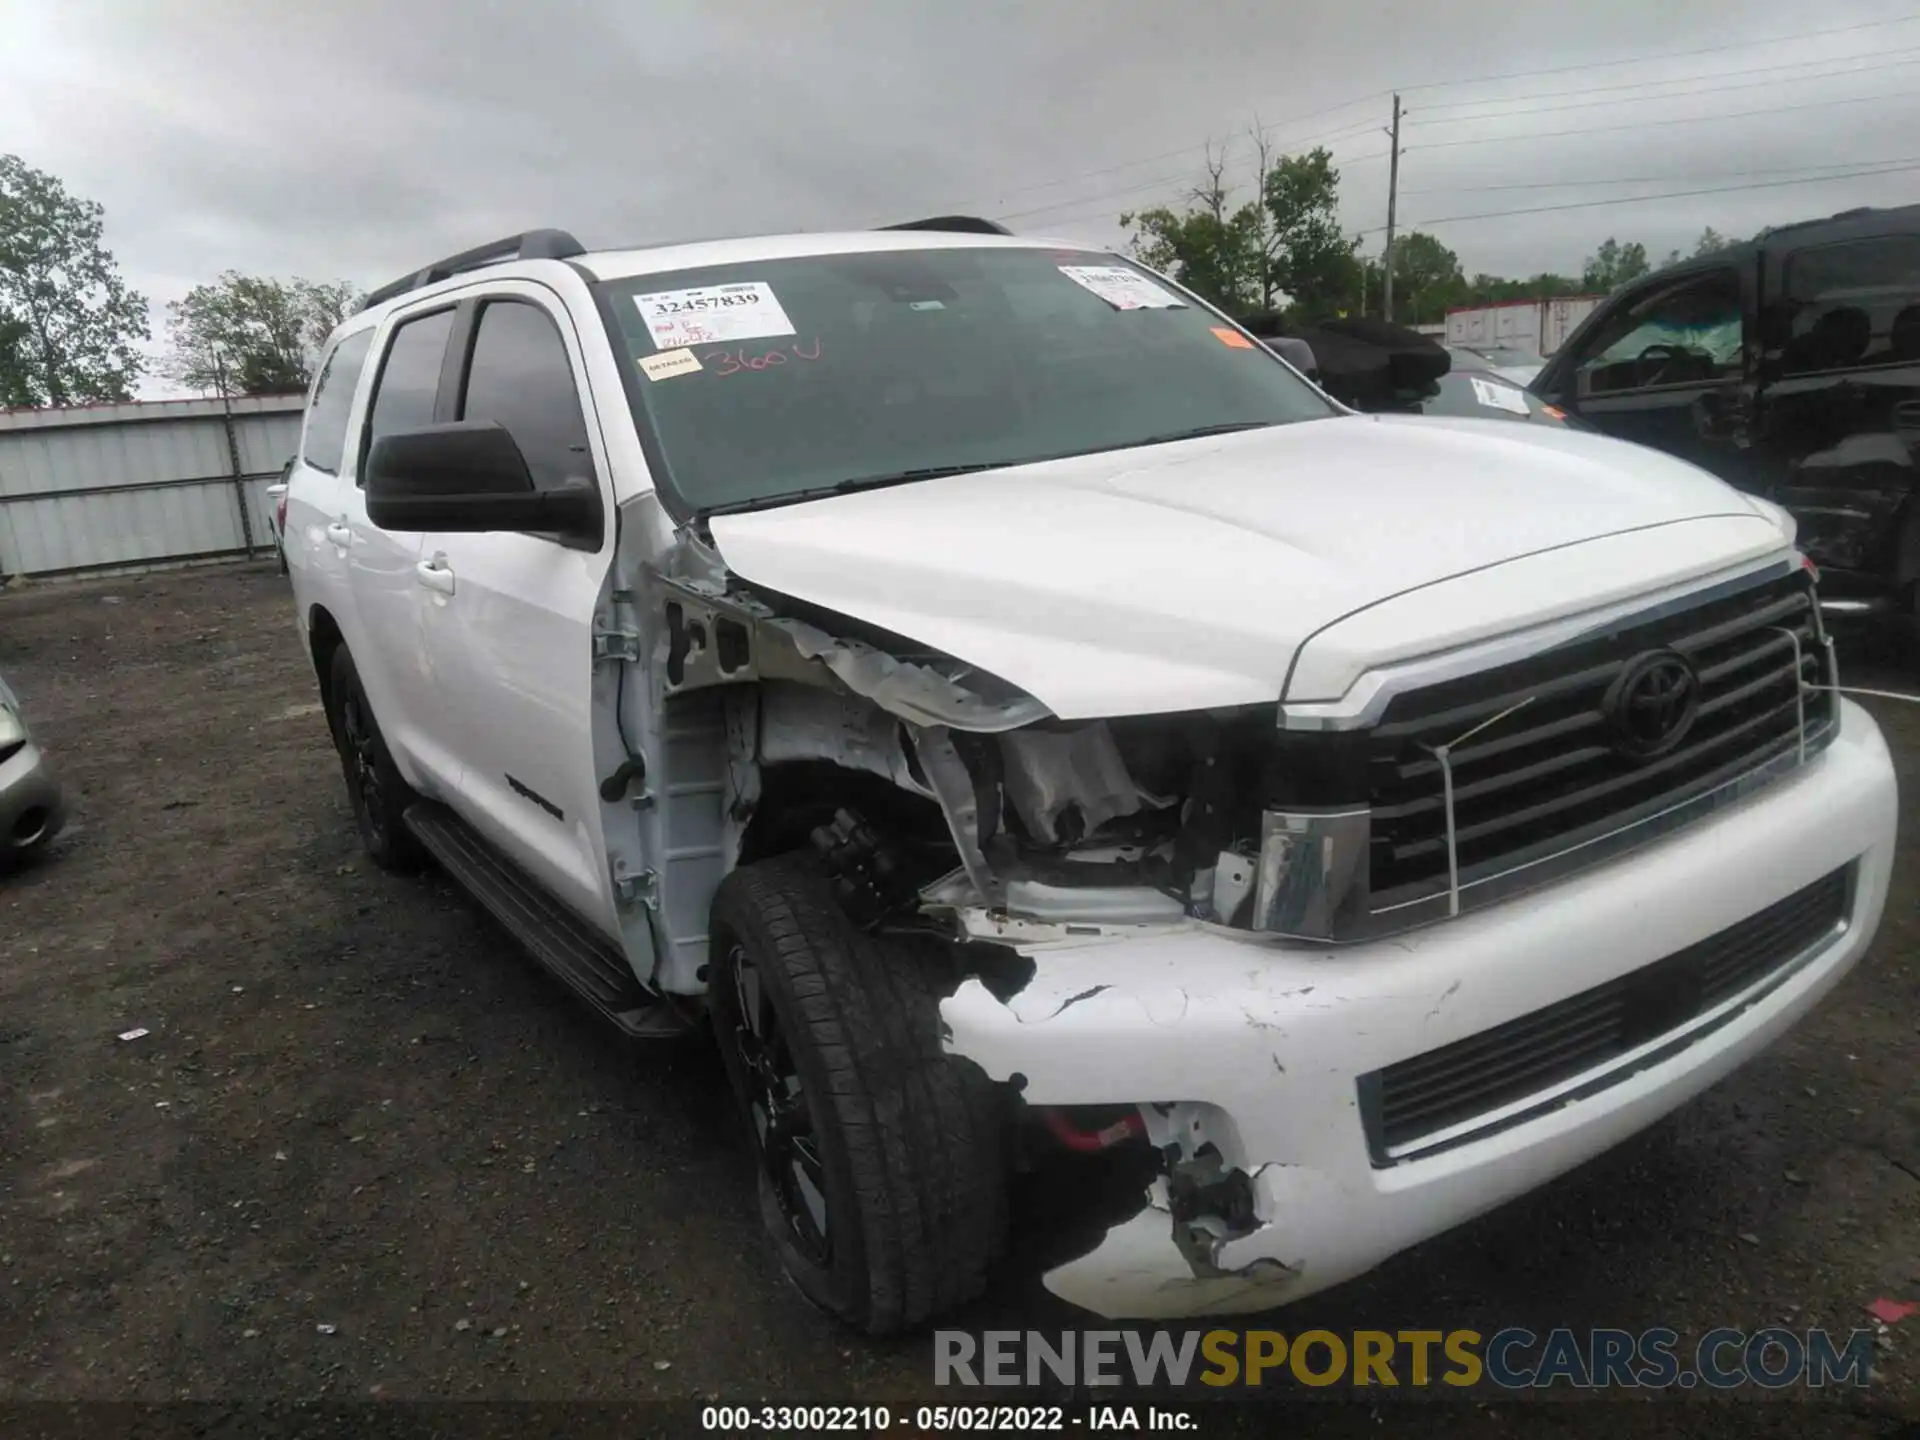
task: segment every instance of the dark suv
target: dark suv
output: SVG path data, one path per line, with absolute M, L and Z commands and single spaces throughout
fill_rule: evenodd
M 1822 569 L 1823 608 L 1836 615 L 1895 615 L 1920 634 L 1920 337 L 1920 205 L 1889 209 L 1861 209 L 1764 232 L 1743 244 L 1663 270 L 1616 294 L 1583 323 L 1529 386 L 1536 395 L 1607 433 L 1687 458 L 1793 513 L 1801 547 Z

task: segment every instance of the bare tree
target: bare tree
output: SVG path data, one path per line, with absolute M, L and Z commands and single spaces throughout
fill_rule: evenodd
M 1204 163 L 1205 178 L 1190 190 L 1187 197 L 1211 215 L 1216 224 L 1225 226 L 1227 205 L 1230 192 L 1225 183 L 1224 176 L 1229 163 L 1229 142 L 1222 141 L 1217 157 L 1212 143 L 1209 139 L 1205 144 Z
M 1273 277 L 1278 248 L 1278 237 L 1266 201 L 1269 177 L 1274 168 L 1275 149 L 1256 112 L 1249 134 L 1255 157 L 1255 215 L 1253 221 L 1260 271 L 1258 278 L 1261 311 L 1272 311 L 1275 291 Z

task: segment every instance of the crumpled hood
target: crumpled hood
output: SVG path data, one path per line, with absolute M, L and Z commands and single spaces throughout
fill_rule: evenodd
M 1629 531 L 1692 525 L 1684 546 L 1665 535 L 1637 574 L 1631 545 L 1611 544 L 1607 588 L 1652 589 L 1784 548 L 1787 539 L 1756 507 L 1706 472 L 1650 449 L 1565 430 L 1500 421 L 1351 416 L 920 482 L 709 521 L 720 556 L 742 580 L 916 639 L 1022 687 L 1064 719 L 1263 703 L 1280 697 L 1303 642 L 1364 607 L 1522 558 Z M 1409 606 L 1392 650 L 1425 653 L 1463 642 L 1433 591 L 1434 604 Z M 1500 620 L 1510 630 L 1586 608 L 1600 600 L 1547 583 Z

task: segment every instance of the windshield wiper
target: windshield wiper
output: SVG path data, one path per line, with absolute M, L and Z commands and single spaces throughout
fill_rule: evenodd
M 915 482 L 1004 468 L 1020 462 L 1001 461 L 926 467 L 871 476 L 850 478 L 831 485 L 807 488 L 740 500 L 702 508 L 699 513 L 704 516 L 743 513 Z
M 1119 449 L 1136 448 L 1271 427 L 1284 422 L 1272 421 L 1249 421 L 1220 423 L 1161 433 L 1105 449 Z

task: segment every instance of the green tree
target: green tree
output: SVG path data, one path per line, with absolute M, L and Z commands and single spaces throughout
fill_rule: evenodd
M 135 345 L 149 334 L 146 298 L 126 287 L 113 256 L 102 244 L 104 210 L 98 203 L 70 195 L 60 180 L 28 165 L 16 155 L 0 155 L 0 395 L 15 403 L 50 405 L 128 399 L 143 367 Z
M 1737 242 L 1720 234 L 1710 225 L 1703 229 L 1693 251 L 1693 257 L 1698 258 L 1713 254 L 1728 248 Z
M 1168 274 L 1216 305 L 1237 312 L 1259 303 L 1263 269 L 1259 214 L 1254 205 L 1233 206 L 1230 189 L 1223 183 L 1229 155 L 1224 143 L 1217 156 L 1210 141 L 1206 150 L 1206 177 L 1184 197 L 1195 207 L 1181 212 L 1165 206 L 1120 215 L 1120 226 L 1135 231 L 1130 242 L 1131 253 L 1144 264 Z
M 307 338 L 310 347 L 316 351 L 321 348 L 328 337 L 359 305 L 362 293 L 350 282 L 344 281 L 312 283 L 295 282 L 304 286 L 308 328 Z
M 1581 278 L 1542 272 L 1525 279 L 1510 279 L 1483 273 L 1476 274 L 1466 285 L 1466 298 L 1459 303 L 1469 305 L 1480 305 L 1510 300 L 1550 298 L 1583 294 L 1583 282 Z
M 31 407 L 35 402 L 35 393 L 30 383 L 31 367 L 26 346 L 29 330 L 24 322 L 0 312 L 0 409 Z
M 1393 254 L 1396 321 L 1408 324 L 1433 323 L 1443 320 L 1448 307 L 1467 302 L 1469 292 L 1456 255 L 1431 234 L 1412 232 L 1396 238 Z
M 1339 175 L 1326 148 L 1320 146 L 1303 155 L 1279 157 L 1265 173 L 1261 197 L 1271 248 L 1267 271 L 1271 286 L 1289 297 L 1289 314 L 1294 320 L 1312 322 L 1351 308 L 1358 297 L 1363 270 L 1358 255 L 1360 239 L 1346 236 L 1337 217 Z
M 1238 312 L 1271 310 L 1280 294 L 1287 296 L 1289 319 L 1308 322 L 1356 308 L 1365 275 L 1359 255 L 1360 239 L 1342 234 L 1337 215 L 1339 175 L 1324 147 L 1298 156 L 1275 156 L 1257 122 L 1252 130 L 1258 201 L 1236 205 L 1224 178 L 1229 150 L 1207 146 L 1205 178 L 1186 194 L 1186 208 L 1163 206 L 1121 215 L 1120 225 L 1132 231 L 1130 250 L 1141 262 L 1166 272 L 1215 303 Z
M 1156 207 L 1145 211 L 1121 215 L 1121 225 L 1134 230 L 1130 250 L 1142 263 L 1167 274 L 1222 308 L 1236 310 L 1248 307 L 1257 295 L 1258 260 L 1244 216 L 1223 221 L 1201 210 L 1178 213 L 1167 207 Z
M 1622 245 L 1614 237 L 1608 237 L 1586 261 L 1582 284 L 1590 291 L 1602 293 L 1610 292 L 1649 273 L 1650 267 L 1644 245 L 1638 242 Z
M 168 304 L 169 374 L 189 387 L 212 393 L 223 386 L 246 395 L 304 390 L 310 382 L 312 363 L 327 335 L 353 304 L 354 288 L 343 281 L 317 285 L 298 278 L 286 281 L 228 271 L 213 283 L 196 286 L 184 299 Z

